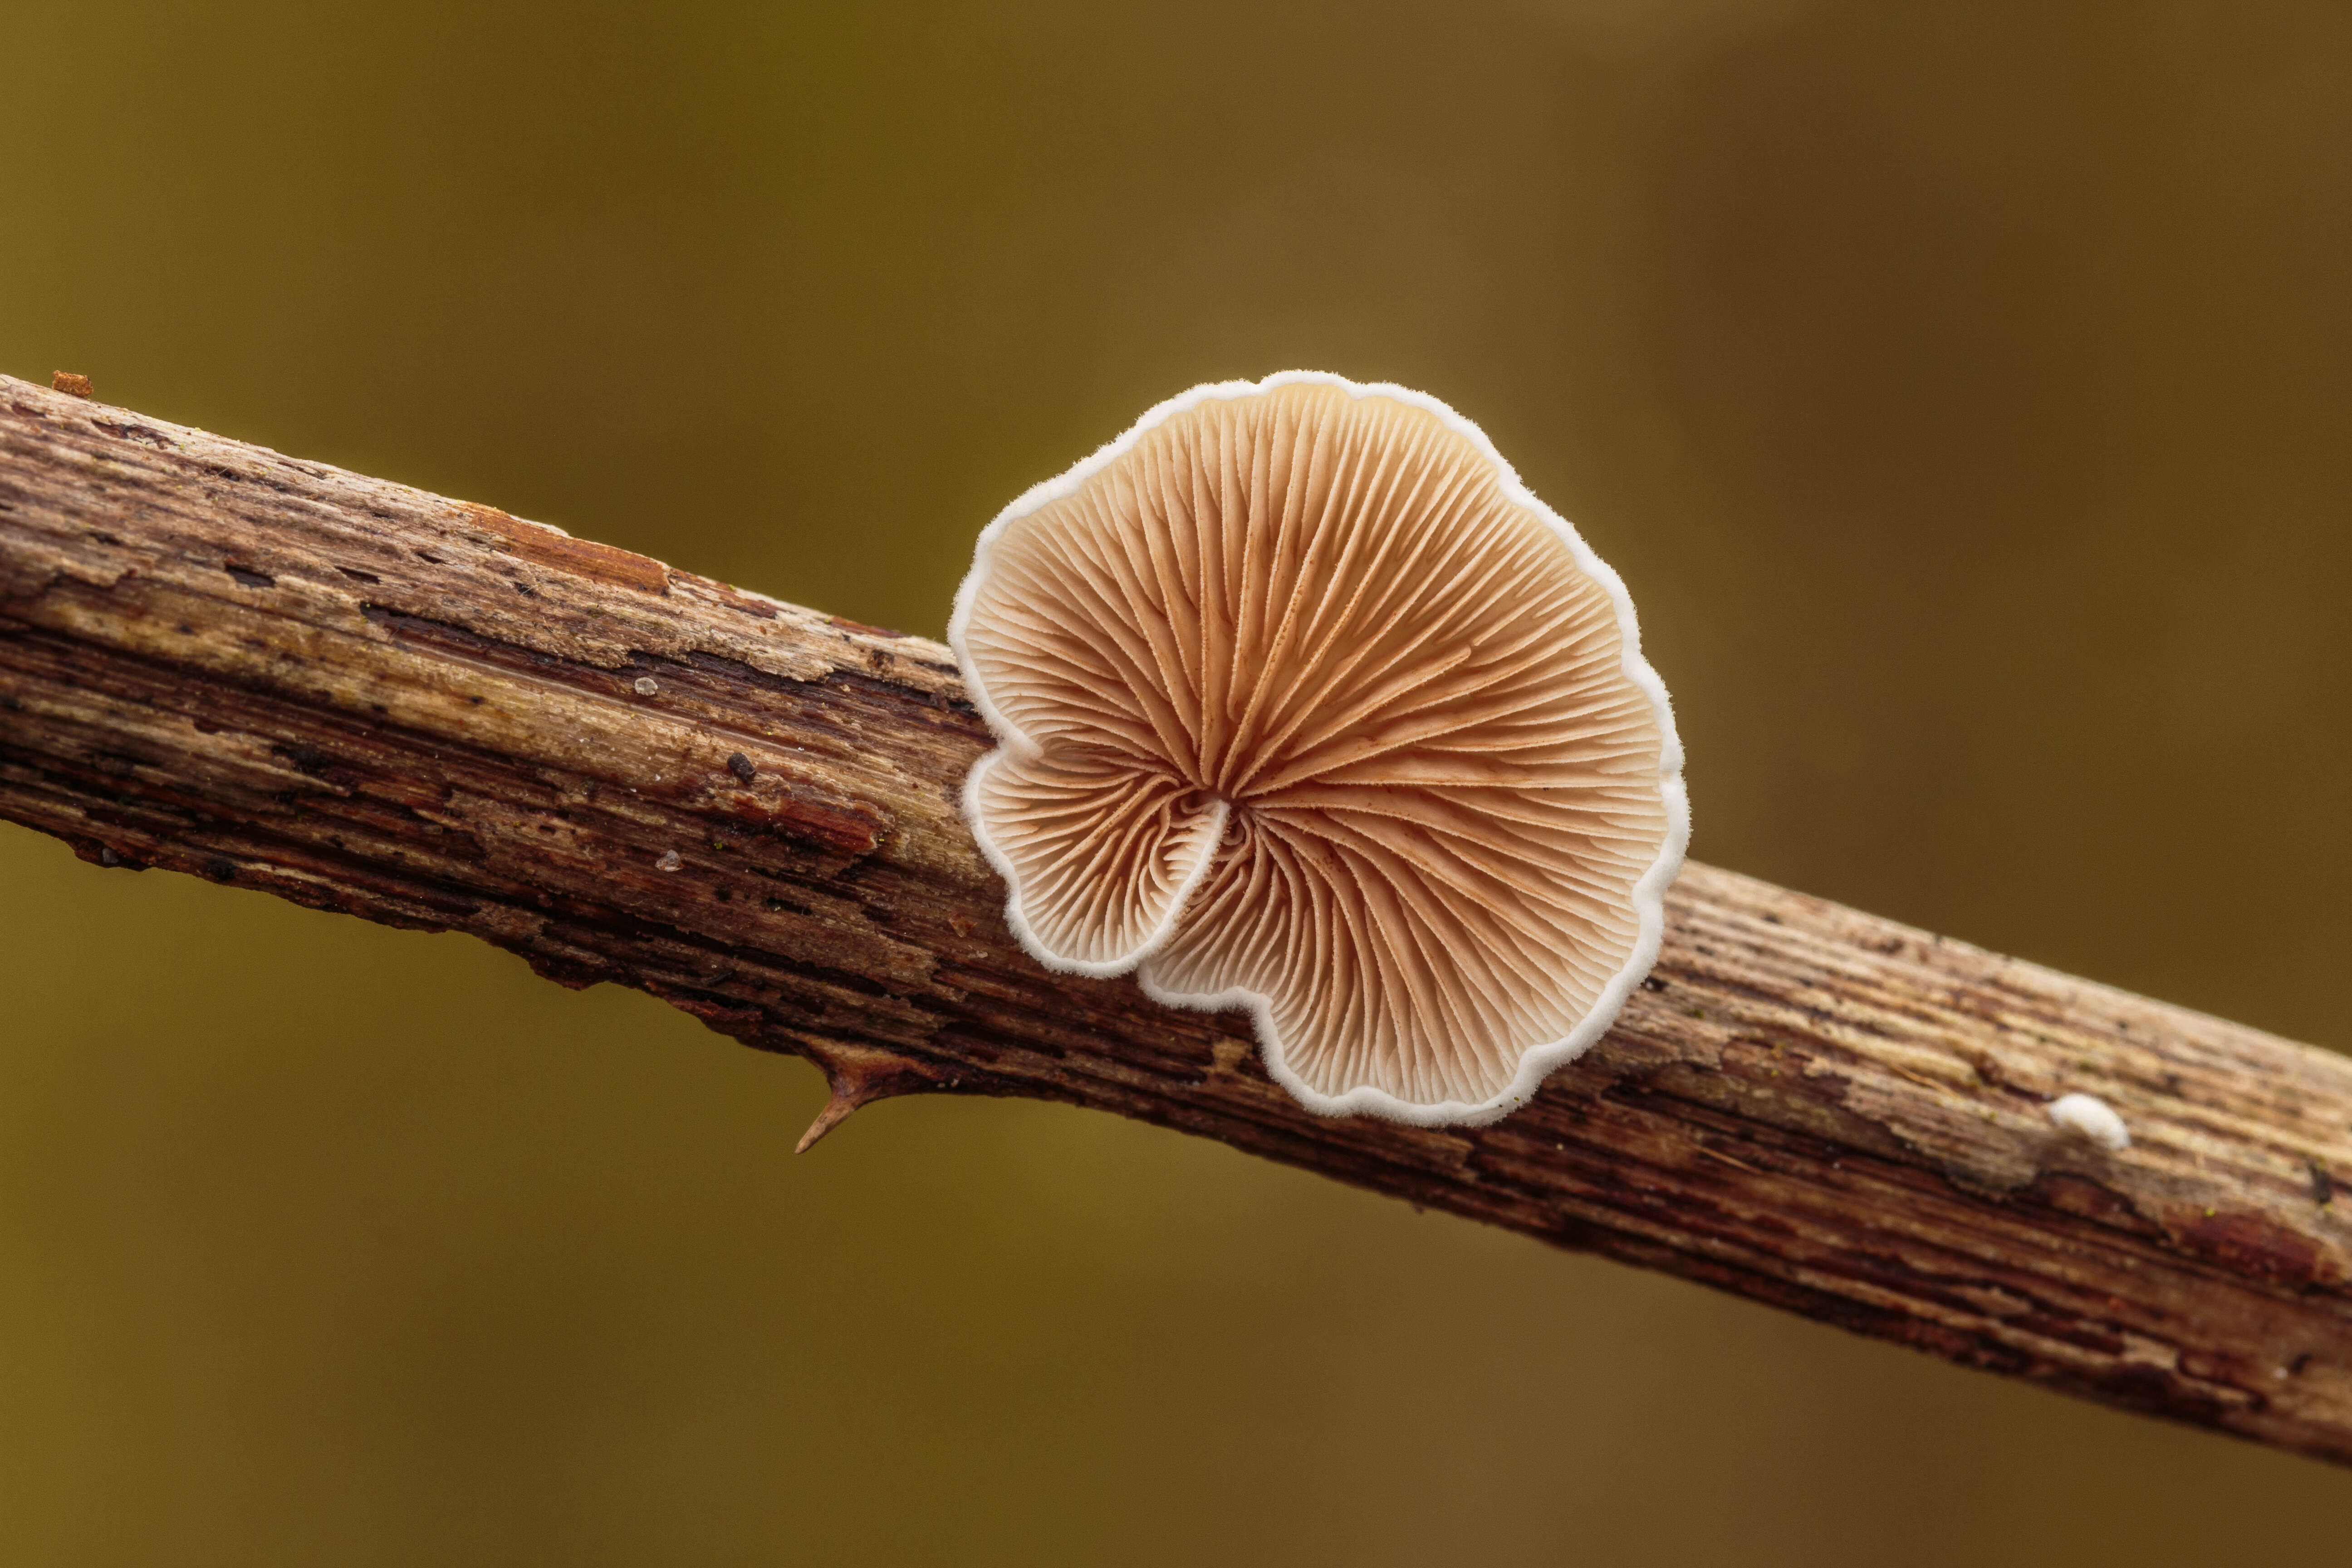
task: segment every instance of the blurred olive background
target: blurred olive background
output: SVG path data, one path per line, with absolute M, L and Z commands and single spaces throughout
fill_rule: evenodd
M 2304 1039 L 2352 1044 L 2352 13 L 2336 4 L 1932 5 L 1750 0 L 898 6 L 5 3 L 0 8 L 0 369 L 89 374 L 102 399 L 520 512 L 845 616 L 937 636 L 975 531 L 1001 504 L 1189 384 L 1304 364 L 1430 388 L 1473 417 L 1630 582 L 1688 741 L 1699 857 Z M 2352 1561 L 2352 1474 L 2083 1405 L 1133 1125 L 1033 1104 L 887 1103 L 794 1161 L 819 1081 L 630 993 L 566 993 L 468 940 L 391 932 L 160 873 L 103 872 L 13 826 L 0 837 L 0 1560 L 11 1563 L 2198 1563 Z

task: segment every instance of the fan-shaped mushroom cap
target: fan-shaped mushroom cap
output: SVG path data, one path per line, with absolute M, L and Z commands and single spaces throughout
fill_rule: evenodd
M 1523 486 L 1476 427 L 1432 398 L 1399 388 L 1299 373 L 1199 388 L 1152 410 L 1121 439 L 1010 505 L 982 534 L 950 631 L 973 697 L 1002 743 L 971 771 L 965 805 L 981 847 L 1010 885 L 1007 922 L 1048 967 L 1100 976 L 1137 970 L 1146 992 L 1172 1005 L 1252 1009 L 1270 1074 L 1312 1110 L 1429 1123 L 1492 1121 L 1600 1035 L 1656 956 L 1664 889 L 1679 866 L 1688 829 L 1679 749 L 1664 687 L 1640 656 L 1634 612 L 1617 576 Z

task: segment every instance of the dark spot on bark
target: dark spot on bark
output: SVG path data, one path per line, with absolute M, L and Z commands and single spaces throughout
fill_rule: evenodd
M 608 965 L 601 961 L 579 962 L 553 957 L 526 950 L 521 954 L 536 974 L 571 989 L 583 989 L 607 978 Z
M 2307 1163 L 2315 1203 L 2323 1208 L 2332 1203 L 2334 1182 L 2329 1169 L 2316 1158 L 2311 1158 Z
M 895 640 L 903 637 L 906 634 L 892 630 L 874 626 L 836 616 L 827 616 L 827 624 L 838 629 L 860 635 Z
M 309 776 L 319 776 L 326 772 L 331 761 L 328 755 L 306 743 L 273 745 L 272 753 L 284 759 L 299 773 Z
M 381 583 L 381 578 L 376 574 L 361 570 L 346 567 L 338 567 L 337 571 L 341 574 L 354 581 L 373 584 Z
M 176 626 L 177 632 L 182 635 L 193 636 L 193 628 L 188 623 L 179 623 Z
M 1644 977 L 1641 984 L 1643 989 L 1654 993 L 1665 991 L 1669 985 L 1667 982 L 1654 975 Z
M 2014 1195 L 2021 1204 L 2038 1203 L 2064 1213 L 2079 1216 L 2154 1240 L 2163 1237 L 2162 1226 L 2138 1213 L 2127 1197 L 2088 1177 L 2063 1172 L 2044 1172 Z
M 727 760 L 727 766 L 740 780 L 747 784 L 751 782 L 756 775 L 756 767 L 745 754 L 739 752 L 730 755 Z
M 225 569 L 239 584 L 250 588 L 266 588 L 274 587 L 276 579 L 272 576 L 233 564 L 226 564 Z
M 2198 1424 L 2219 1426 L 2227 1410 L 2220 1398 L 2181 1384 L 2175 1375 L 2159 1367 L 2129 1363 L 2107 1370 L 2096 1382 L 2100 1400 L 2128 1409 Z
M 528 585 L 520 582 L 510 582 L 509 585 L 518 593 L 526 596 L 533 596 L 533 590 Z
M 234 880 L 237 868 L 236 863 L 226 858 L 215 857 L 205 862 L 202 872 L 205 877 L 216 882 L 225 884 Z
M 2232 1212 L 2205 1216 L 2188 1227 L 2181 1238 L 2193 1251 L 2236 1271 L 2275 1282 L 2307 1284 L 2315 1279 L 2319 1247 L 2313 1239 L 2254 1212 Z
M 428 551 L 418 549 L 415 552 L 419 558 L 428 563 L 436 564 L 443 563 L 443 558 Z
M 478 695 L 469 697 L 469 703 L 477 706 L 483 705 L 485 699 L 480 696 Z
M 118 437 L 139 442 L 159 450 L 164 449 L 171 444 L 162 433 L 150 427 L 135 424 L 98 419 L 91 422 L 96 427 Z
M 2312 1352 L 2305 1352 L 2299 1353 L 2289 1362 L 2286 1369 L 2291 1375 L 2297 1375 L 2306 1369 L 2314 1358 Z

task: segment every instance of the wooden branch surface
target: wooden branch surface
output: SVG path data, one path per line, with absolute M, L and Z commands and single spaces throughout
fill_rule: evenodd
M 402 927 L 470 931 L 571 986 L 606 980 L 652 992 L 747 1044 L 810 1057 L 836 1089 L 820 1130 L 864 1100 L 917 1091 L 1055 1099 L 1177 1128 L 1397 1196 L 1690 1279 L 1965 1364 L 2337 1461 L 2352 1461 L 2352 1214 L 2332 1194 L 2352 1173 L 2352 1061 L 1695 864 L 1675 887 L 1664 958 L 1609 1037 L 1519 1112 L 1485 1130 L 1429 1130 L 1310 1116 L 1266 1079 L 1242 1017 L 1160 1008 L 1131 984 L 1049 975 L 1017 949 L 954 800 L 986 737 L 944 648 L 778 603 L 485 508 L 351 474 L 0 377 L 0 815 L 62 837 L 100 866 L 163 867 Z M 2114 1154 L 2052 1126 L 2045 1103 L 2079 1089 L 2117 1108 L 2135 1142 Z

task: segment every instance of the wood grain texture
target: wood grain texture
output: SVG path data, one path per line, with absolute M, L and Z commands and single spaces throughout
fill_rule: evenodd
M 810 1057 L 835 1087 L 827 1121 L 895 1092 L 1016 1095 L 1083 1104 L 1195 1133 L 1384 1193 L 1686 1278 L 1966 1364 L 2336 1461 L 2352 1461 L 2352 1213 L 2334 1194 L 2352 1172 L 2352 1061 L 1706 867 L 1688 867 L 1673 894 L 1664 956 L 1611 1036 L 1516 1115 L 1480 1130 L 1316 1119 L 1266 1079 L 1240 1016 L 1171 1012 L 1118 983 L 1049 975 L 1018 950 L 954 802 L 964 772 L 989 743 L 943 647 L 796 608 L 483 508 L 320 466 L 0 377 L 0 815 L 64 838 L 100 866 L 167 868 L 398 926 L 470 931 L 571 986 L 607 980 L 654 993 L 744 1043 Z M 2117 1108 L 2135 1142 L 2114 1154 L 2050 1125 L 2046 1102 L 2079 1089 Z

